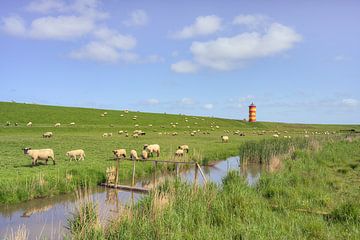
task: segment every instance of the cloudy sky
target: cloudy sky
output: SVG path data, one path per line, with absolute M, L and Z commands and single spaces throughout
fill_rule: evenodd
M 233 1 L 185 0 L 181 1 L 59 0 L 10 1 L 0 0 L 0 101 L 11 101 L 58 105 L 118 109 L 128 109 L 151 112 L 181 113 L 241 119 L 247 118 L 248 105 L 253 102 L 258 106 L 258 121 L 271 121 L 315 123 L 360 123 L 360 1 Z

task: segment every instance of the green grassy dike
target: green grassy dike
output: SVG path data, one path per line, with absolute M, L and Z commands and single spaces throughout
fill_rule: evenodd
M 360 140 L 353 137 L 338 139 L 329 139 L 319 142 L 315 141 L 307 146 L 295 142 L 286 154 L 282 161 L 282 167 L 279 171 L 262 175 L 259 183 L 254 188 L 248 187 L 243 178 L 236 172 L 231 172 L 224 178 L 221 186 L 210 184 L 205 188 L 199 188 L 196 192 L 192 186 L 177 182 L 168 182 L 143 200 L 132 209 L 125 208 L 113 222 L 104 226 L 100 225 L 96 216 L 96 206 L 92 203 L 84 208 L 69 220 L 74 239 L 355 239 L 360 239 Z M 275 143 L 268 142 L 264 150 Z M 259 150 L 254 155 L 263 152 Z M 279 141 L 275 138 L 272 142 Z
M 326 131 L 339 133 L 343 130 L 354 129 L 360 131 L 359 125 L 317 125 L 270 123 L 265 122 L 249 123 L 238 120 L 168 114 L 161 114 L 108 110 L 79 108 L 0 102 L 0 204 L 8 204 L 71 192 L 82 186 L 93 186 L 105 181 L 105 171 L 107 167 L 114 165 L 112 150 L 125 147 L 129 153 L 131 149 L 136 149 L 140 154 L 143 144 L 158 143 L 161 147 L 160 160 L 171 160 L 178 145 L 187 144 L 191 147 L 187 160 L 193 160 L 204 163 L 214 160 L 218 160 L 239 154 L 239 146 L 250 140 L 270 139 L 276 130 L 283 135 L 304 137 L 304 132 L 312 133 L 317 132 L 322 134 Z M 56 165 L 40 165 L 32 168 L 30 158 L 24 155 L 21 149 L 25 147 L 30 147 L 34 149 L 51 148 L 55 151 Z M 67 151 L 80 148 L 85 149 L 86 158 L 83 162 L 68 161 L 65 155 Z M 136 179 L 148 174 L 152 171 L 152 164 L 137 164 Z M 124 181 L 131 176 L 131 162 L 121 163 L 120 180 Z M 145 131 L 147 135 L 137 138 L 131 137 L 132 132 L 137 129 Z M 52 131 L 55 136 L 50 139 L 42 139 L 42 133 Z M 229 143 L 221 143 L 220 135 L 228 135 L 230 139 Z M 117 134 L 119 130 L 128 131 L 129 137 Z M 101 134 L 110 132 L 114 133 L 112 137 L 103 138 Z M 245 133 L 245 137 L 233 134 L 236 130 Z M 33 123 L 33 127 L 25 127 L 29 120 Z M 60 128 L 53 127 L 56 122 L 62 123 Z M 100 117 L 104 111 L 108 112 L 105 117 Z M 191 131 L 196 131 L 195 136 L 190 136 Z M 70 126 L 69 122 L 76 122 L 75 126 Z M 10 126 L 6 126 L 6 122 L 10 122 Z M 172 136 L 175 131 L 178 135 Z M 136 120 L 132 119 L 137 116 Z

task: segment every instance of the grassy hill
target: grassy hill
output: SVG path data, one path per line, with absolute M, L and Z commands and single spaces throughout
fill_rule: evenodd
M 250 123 L 237 120 L 179 115 L 120 111 L 64 107 L 0 102 L 0 203 L 13 203 L 39 197 L 43 197 L 72 191 L 79 186 L 97 184 L 104 181 L 106 167 L 114 165 L 112 150 L 125 147 L 129 153 L 132 148 L 140 152 L 144 144 L 158 143 L 161 147 L 161 160 L 168 160 L 174 158 L 173 154 L 180 144 L 189 144 L 190 152 L 184 160 L 192 160 L 203 162 L 221 159 L 233 155 L 238 155 L 238 147 L 246 140 L 272 137 L 274 131 L 278 131 L 287 136 L 303 136 L 305 130 L 309 133 L 337 132 L 348 129 L 360 129 L 358 125 L 318 125 L 271 123 L 264 122 Z M 55 151 L 56 165 L 42 165 L 31 168 L 31 160 L 21 152 L 23 147 L 42 148 L 51 148 Z M 68 161 L 65 154 L 68 150 L 83 148 L 86 153 L 86 159 L 82 162 Z M 131 162 L 123 162 L 121 166 L 120 174 L 123 182 L 130 176 L 131 168 Z M 150 173 L 153 166 L 149 163 L 138 164 L 137 171 L 138 177 Z M 147 134 L 138 138 L 132 138 L 132 131 L 140 129 Z M 42 134 L 47 131 L 52 131 L 55 136 L 50 139 L 43 139 Z M 229 135 L 230 139 L 229 143 L 221 143 L 220 135 Z M 117 134 L 119 130 L 128 131 L 129 137 Z M 245 138 L 232 133 L 237 130 L 246 134 Z M 105 133 L 113 133 L 112 137 L 101 137 Z M 60 128 L 53 127 L 56 122 L 62 123 Z M 28 121 L 33 123 L 33 127 L 25 127 Z M 197 132 L 194 137 L 190 135 L 191 130 Z M 69 122 L 76 122 L 75 126 L 70 126 Z M 178 136 L 172 136 L 173 132 L 178 132 Z M 106 111 L 106 117 L 100 116 Z M 9 120 L 11 126 L 5 126 Z M 137 116 L 136 120 L 132 119 Z

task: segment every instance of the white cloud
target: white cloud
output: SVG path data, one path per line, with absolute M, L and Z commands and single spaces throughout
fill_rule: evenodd
M 29 34 L 30 37 L 40 39 L 45 39 L 66 40 L 78 38 L 83 36 L 91 32 L 94 28 L 94 24 L 92 20 L 88 18 L 84 17 L 72 16 L 59 16 L 57 17 L 44 17 L 36 19 L 32 22 L 30 27 Z
M 261 58 L 277 54 L 285 51 L 293 47 L 295 43 L 301 41 L 301 36 L 291 28 L 278 23 L 272 23 L 264 34 L 257 32 L 242 33 L 232 37 L 226 37 L 218 38 L 215 40 L 204 42 L 193 42 L 190 49 L 196 62 L 201 65 L 206 66 L 218 70 L 230 70 L 242 66 L 246 61 L 258 58 Z
M 64 11 L 66 7 L 65 3 L 63 1 L 59 0 L 39 0 L 37 1 L 33 1 L 28 4 L 26 8 L 26 10 L 31 12 L 44 13 L 42 14 L 48 13 L 52 11 Z
M 348 107 L 355 107 L 359 106 L 360 102 L 358 100 L 349 98 L 348 99 L 344 99 L 342 100 L 342 104 Z
M 147 24 L 149 20 L 149 18 L 147 14 L 144 10 L 138 9 L 139 10 L 134 10 L 130 15 L 130 19 L 123 21 L 123 24 L 127 26 L 143 26 Z
M 186 98 L 183 98 L 180 100 L 180 104 L 183 105 L 193 105 L 195 103 L 193 99 L 185 97 Z
M 334 57 L 333 60 L 339 62 L 345 61 L 350 59 L 349 58 L 343 55 L 338 55 Z
M 149 99 L 148 98 L 145 102 L 145 104 L 150 105 L 156 105 L 160 103 L 161 102 L 157 99 L 153 98 Z
M 8 34 L 16 36 L 23 36 L 26 34 L 26 30 L 25 23 L 21 17 L 17 16 L 9 16 L 11 17 L 6 17 L 2 19 L 1 29 Z
M 220 30 L 221 26 L 221 18 L 220 18 L 215 15 L 211 15 L 207 16 L 200 16 L 195 19 L 195 21 L 192 25 L 184 27 L 182 30 L 176 32 L 172 35 L 174 38 L 178 38 L 182 39 L 191 38 L 196 36 L 200 36 L 209 35 L 214 33 Z
M 166 60 L 162 57 L 156 54 L 151 54 L 153 55 L 150 55 L 146 57 L 145 58 L 143 62 L 146 63 L 160 63 L 165 61 Z
M 103 43 L 97 42 L 91 42 L 79 50 L 74 51 L 70 53 L 70 57 L 76 59 L 88 59 L 98 61 L 111 62 L 115 62 L 120 59 L 120 54 L 113 48 Z
M 233 24 L 236 25 L 243 25 L 251 29 L 255 29 L 262 26 L 265 26 L 266 24 L 269 20 L 269 18 L 263 15 L 256 14 L 254 15 L 240 15 L 236 16 L 233 20 Z
M 171 70 L 178 73 L 195 73 L 197 71 L 197 67 L 193 62 L 184 60 L 182 61 L 180 61 L 171 65 Z
M 117 31 L 104 27 L 97 29 L 94 32 L 95 37 L 102 40 L 103 41 L 108 45 L 115 48 L 128 50 L 134 48 L 136 45 L 136 39 L 133 37 L 129 35 L 125 35 L 119 34 Z
M 214 106 L 212 105 L 214 104 L 209 103 L 207 104 L 206 105 L 205 103 L 204 108 L 210 110 L 211 108 L 212 110 Z

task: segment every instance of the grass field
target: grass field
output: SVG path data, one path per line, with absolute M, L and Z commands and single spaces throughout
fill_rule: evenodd
M 171 159 L 178 145 L 187 143 L 190 147 L 188 158 L 204 163 L 239 154 L 239 146 L 246 141 L 272 137 L 274 131 L 279 131 L 282 135 L 293 136 L 303 136 L 306 130 L 309 134 L 317 132 L 321 133 L 351 129 L 360 130 L 359 126 L 286 124 L 261 122 L 249 123 L 238 120 L 232 120 L 215 118 L 165 114 L 159 114 L 92 109 L 49 106 L 0 102 L 0 203 L 14 203 L 34 198 L 51 196 L 72 191 L 79 186 L 94 185 L 104 181 L 106 167 L 114 165 L 112 149 L 125 148 L 129 151 L 135 148 L 139 153 L 145 143 L 158 143 L 161 147 L 161 155 L 159 159 L 166 160 Z M 43 148 L 51 148 L 55 151 L 56 165 L 41 165 L 31 168 L 31 160 L 23 154 L 22 147 Z M 64 154 L 69 150 L 83 148 L 87 154 L 84 162 L 69 162 Z M 125 162 L 120 172 L 122 180 L 129 178 L 131 171 L 131 162 Z M 137 171 L 137 177 L 147 174 L 151 171 L 151 164 L 139 164 Z M 135 129 L 141 129 L 147 134 L 138 138 L 130 137 Z M 42 134 L 47 131 L 54 132 L 54 137 L 49 139 L 43 139 Z M 229 135 L 230 139 L 229 143 L 221 143 L 220 135 Z M 129 137 L 117 134 L 118 130 L 129 131 Z M 113 137 L 101 137 L 104 132 L 113 132 Z M 232 135 L 235 130 L 243 132 L 247 136 Z M 54 125 L 57 121 L 61 123 L 61 127 L 55 129 Z M 33 127 L 26 127 L 26 123 L 32 121 Z M 104 110 L 108 113 L 105 117 L 100 117 Z M 190 136 L 190 131 L 198 131 L 194 136 Z M 69 122 L 76 122 L 75 126 L 70 126 Z M 173 132 L 178 132 L 178 136 L 172 136 Z M 5 126 L 9 120 L 11 126 Z M 138 116 L 136 120 L 132 120 L 134 116 Z M 13 125 L 16 121 L 18 126 Z M 140 127 L 135 127 L 136 123 Z
M 206 188 L 199 188 L 195 192 L 193 186 L 178 182 L 167 182 L 132 209 L 125 208 L 111 224 L 98 225 L 96 205 L 88 201 L 75 216 L 69 221 L 74 239 L 325 239 L 359 239 L 360 233 L 360 139 L 351 138 L 336 138 L 318 142 L 317 148 L 303 147 L 294 143 L 296 154 L 288 155 L 283 159 L 283 168 L 276 172 L 263 174 L 256 187 L 248 187 L 243 177 L 237 172 L 231 172 L 223 180 L 223 185 L 208 184 Z M 272 145 L 277 144 L 268 142 L 264 145 Z M 273 139 L 274 143 L 279 139 Z M 284 146 L 288 144 L 283 142 Z

